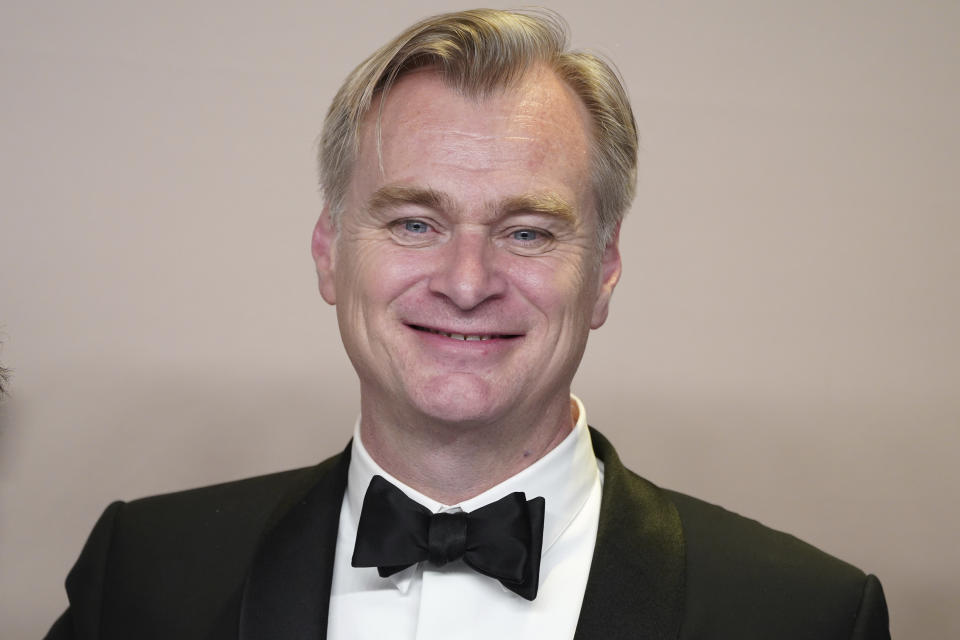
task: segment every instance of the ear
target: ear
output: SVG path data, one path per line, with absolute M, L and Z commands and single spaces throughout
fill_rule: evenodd
M 603 325 L 606 320 L 613 291 L 620 278 L 622 266 L 619 250 L 619 237 L 620 227 L 618 223 L 613 234 L 605 247 L 600 266 L 600 285 L 591 320 L 591 329 L 596 329 Z
M 332 305 L 336 304 L 335 269 L 335 254 L 337 233 L 330 216 L 329 208 L 326 204 L 313 230 L 311 245 L 312 254 L 316 268 L 319 290 L 321 295 L 326 302 Z

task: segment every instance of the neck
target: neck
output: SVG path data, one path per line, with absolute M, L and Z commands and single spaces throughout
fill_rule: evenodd
M 362 402 L 361 435 L 364 446 L 372 458 L 386 471 L 405 484 L 442 504 L 453 505 L 478 495 L 528 467 L 554 448 L 570 433 L 576 421 L 575 406 L 567 395 L 543 406 L 528 415 L 506 416 L 490 422 L 462 423 L 441 421 L 422 416 L 403 417 L 384 413 Z

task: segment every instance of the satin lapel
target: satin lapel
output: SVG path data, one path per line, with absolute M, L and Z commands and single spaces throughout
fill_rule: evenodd
M 239 638 L 243 640 L 321 640 L 325 638 L 339 517 L 349 466 L 350 444 L 342 454 L 321 464 L 310 480 L 289 493 L 275 511 L 258 550 L 245 584 L 240 615 Z
M 604 462 L 604 481 L 597 539 L 575 640 L 642 638 L 646 640 L 672 640 L 678 637 L 683 615 L 685 558 L 681 521 L 675 507 L 658 488 L 628 470 L 623 466 L 609 441 L 592 428 L 591 435 L 596 456 Z

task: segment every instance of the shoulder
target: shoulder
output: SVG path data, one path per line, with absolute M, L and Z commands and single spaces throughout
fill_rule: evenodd
M 674 491 L 659 488 L 623 466 L 609 442 L 594 431 L 594 450 L 605 465 L 605 494 L 609 483 L 617 498 L 609 504 L 618 511 L 637 512 L 637 520 L 655 513 L 658 519 L 669 524 L 664 529 L 678 543 L 674 546 L 682 564 L 683 637 L 751 638 L 756 637 L 800 638 L 888 638 L 886 604 L 877 578 L 797 538 L 708 502 Z
M 290 470 L 112 504 L 102 518 L 113 520 L 112 533 L 114 552 L 122 551 L 126 543 L 134 544 L 142 557 L 145 546 L 174 549 L 182 553 L 191 548 L 206 552 L 212 549 L 251 549 L 272 519 L 315 487 L 338 476 L 338 468 L 343 466 L 344 457 L 341 453 L 315 466 Z
M 865 576 L 862 571 L 786 533 L 772 529 L 755 520 L 737 514 L 721 507 L 676 491 L 660 488 L 624 466 L 609 441 L 597 432 L 592 431 L 594 450 L 605 466 L 605 492 L 609 483 L 617 492 L 617 508 L 622 509 L 634 502 L 656 502 L 659 512 L 670 512 L 683 540 L 683 551 L 687 557 L 688 567 L 709 577 L 714 574 L 728 576 L 729 580 L 747 581 L 756 578 L 788 575 L 799 581 L 828 579 L 832 582 L 862 582 Z
M 155 637 L 177 637 L 186 621 L 207 621 L 238 593 L 264 533 L 292 506 L 316 494 L 317 487 L 332 487 L 344 481 L 347 456 L 341 454 L 314 466 L 112 504 L 101 515 L 66 581 L 74 627 L 84 632 L 79 637 L 98 637 L 108 624 L 123 630 L 136 629 L 142 618 L 165 629 Z M 164 611 L 171 615 L 147 615 Z
M 666 489 L 665 494 L 676 507 L 682 524 L 686 559 L 686 617 L 687 632 L 723 628 L 746 638 L 757 629 L 777 630 L 781 638 L 802 629 L 810 630 L 804 637 L 818 638 L 887 637 L 887 612 L 879 580 L 793 536 L 704 501 Z
M 284 471 L 137 499 L 122 504 L 122 512 L 125 525 L 131 526 L 141 521 L 152 526 L 175 527 L 182 523 L 194 527 L 215 527 L 221 519 L 226 524 L 235 525 L 242 521 L 254 521 L 266 519 L 270 513 L 285 496 L 300 489 L 305 490 L 322 480 L 332 469 L 339 457 L 334 457 L 315 466 Z
M 717 505 L 672 490 L 661 490 L 676 507 L 682 523 L 687 553 L 693 561 L 706 563 L 705 569 L 721 569 L 731 564 L 739 568 L 737 572 L 742 579 L 765 574 L 788 574 L 799 580 L 819 580 L 830 578 L 832 582 L 845 582 L 862 583 L 865 574 L 855 567 L 834 557 L 791 535 L 768 527 L 755 520 L 737 514 Z

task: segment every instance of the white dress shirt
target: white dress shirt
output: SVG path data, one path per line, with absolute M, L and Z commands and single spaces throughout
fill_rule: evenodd
M 329 612 L 328 635 L 329 640 L 454 640 L 462 638 L 548 640 L 574 637 L 595 544 L 601 499 L 602 472 L 594 455 L 582 402 L 571 396 L 578 410 L 578 421 L 571 433 L 545 456 L 516 475 L 477 496 L 455 505 L 443 505 L 398 481 L 378 465 L 363 447 L 359 431 L 359 418 L 355 428 L 347 486 L 340 517 Z M 498 581 L 475 572 L 460 560 L 438 568 L 423 561 L 387 578 L 380 578 L 376 568 L 353 568 L 351 561 L 364 494 L 373 475 L 381 475 L 431 512 L 472 511 L 516 491 L 524 492 L 528 500 L 541 495 L 545 500 L 545 516 L 538 596 L 531 602 L 503 587 Z

